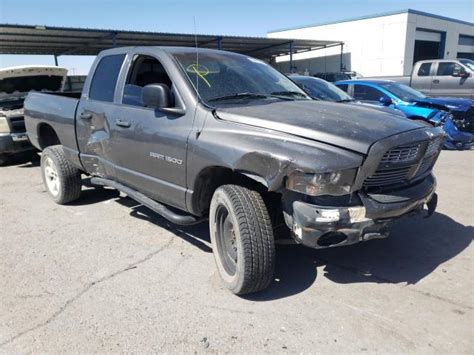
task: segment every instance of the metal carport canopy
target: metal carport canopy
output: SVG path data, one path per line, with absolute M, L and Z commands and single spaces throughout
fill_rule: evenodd
M 277 38 L 191 34 L 113 30 L 26 25 L 8 24 L 0 24 L 0 54 L 54 55 L 96 55 L 102 50 L 114 47 L 127 46 L 142 46 L 146 45 L 165 46 L 195 46 L 196 38 L 198 47 L 220 49 L 241 53 L 267 60 L 273 57 L 336 46 L 343 46 L 342 42 L 299 39 L 283 39 Z

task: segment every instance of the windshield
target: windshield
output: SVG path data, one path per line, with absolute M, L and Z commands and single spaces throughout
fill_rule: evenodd
M 388 83 L 381 83 L 380 86 L 384 88 L 391 93 L 403 101 L 412 102 L 417 100 L 427 98 L 422 93 L 407 86 L 399 83 L 390 82 Z
M 308 100 L 309 98 L 300 88 L 285 76 L 262 61 L 246 56 L 225 52 L 199 52 L 197 59 L 195 53 L 179 53 L 174 56 L 186 74 L 191 83 L 198 92 L 201 99 L 210 105 L 238 100 L 264 100 L 270 98 L 278 98 L 288 100 Z
M 472 60 L 466 59 L 463 59 L 459 60 L 459 61 L 470 69 L 470 70 L 474 71 L 474 61 Z
M 294 81 L 303 85 L 303 89 L 309 93 L 311 97 L 322 100 L 329 101 L 339 102 L 348 101 L 352 101 L 352 97 L 345 92 L 334 85 L 328 82 L 321 79 L 314 78 L 308 77 L 291 77 Z

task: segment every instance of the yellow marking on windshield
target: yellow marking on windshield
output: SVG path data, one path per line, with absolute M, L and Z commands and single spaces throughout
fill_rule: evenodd
M 207 79 L 204 77 L 209 74 L 209 70 L 206 66 L 195 64 L 190 64 L 186 69 L 187 71 L 195 74 L 200 78 L 207 84 L 210 89 L 211 85 Z

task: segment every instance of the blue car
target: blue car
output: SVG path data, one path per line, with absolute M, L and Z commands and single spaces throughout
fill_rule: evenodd
M 445 148 L 450 149 L 468 149 L 472 147 L 474 138 L 473 132 L 474 112 L 474 102 L 468 99 L 452 98 L 429 98 L 417 91 L 405 85 L 388 80 L 374 80 L 346 80 L 337 82 L 334 84 L 347 93 L 355 99 L 359 101 L 397 109 L 401 111 L 410 119 L 433 125 L 442 125 L 447 135 L 445 144 Z
M 401 111 L 388 107 L 356 101 L 345 92 L 340 89 L 332 83 L 320 78 L 308 76 L 296 75 L 290 75 L 289 78 L 293 81 L 309 95 L 316 100 L 328 101 L 353 105 L 362 105 L 366 107 L 404 117 L 406 117 Z

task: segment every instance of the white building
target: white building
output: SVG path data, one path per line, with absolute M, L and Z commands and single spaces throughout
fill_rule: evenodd
M 409 9 L 400 11 L 340 21 L 297 28 L 278 30 L 269 32 L 267 37 L 329 40 L 344 41 L 342 56 L 340 47 L 335 47 L 293 55 L 293 71 L 301 73 L 307 71 L 311 74 L 318 72 L 340 71 L 342 58 L 342 69 L 356 71 L 366 76 L 399 75 L 409 75 L 414 62 L 424 59 L 443 59 L 467 58 L 474 59 L 474 24 L 467 22 Z M 283 72 L 289 72 L 289 56 L 276 58 L 275 66 Z

